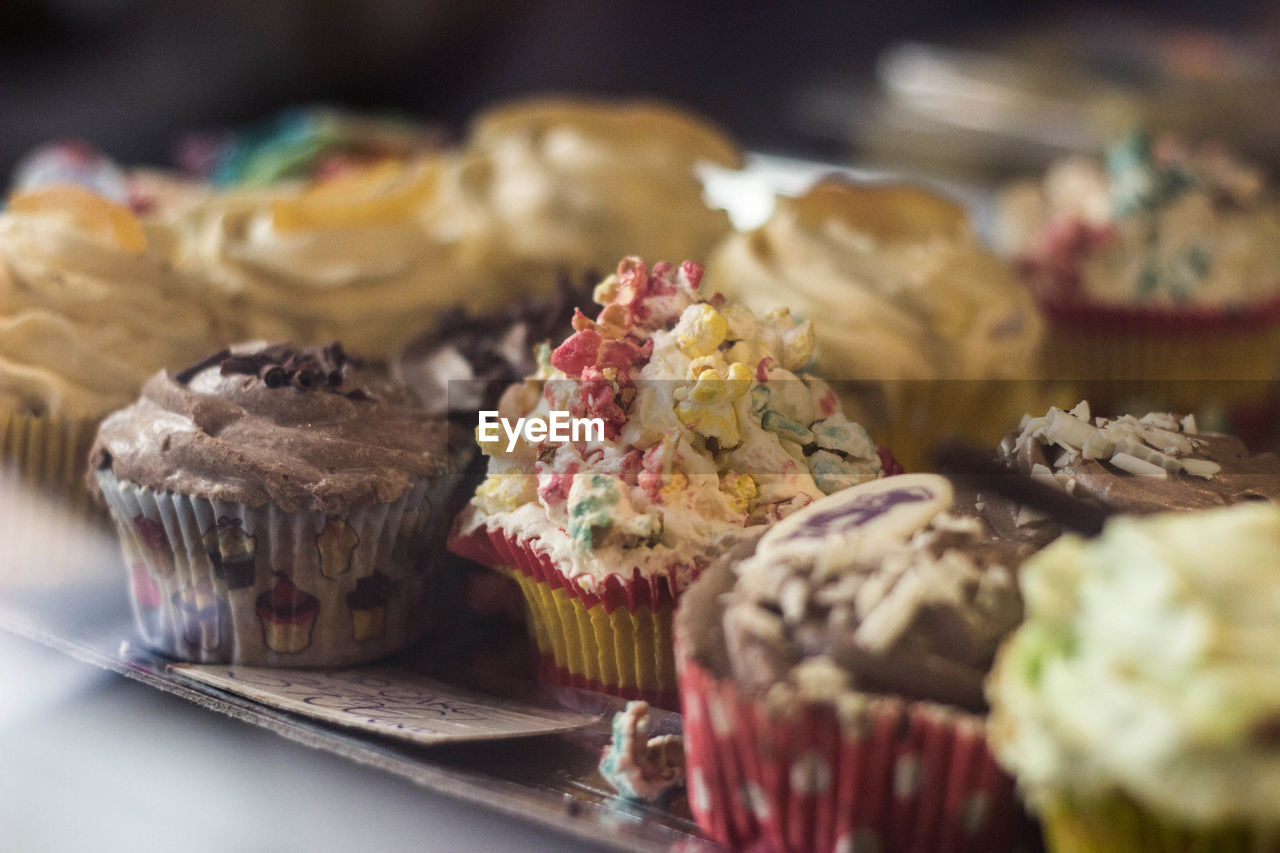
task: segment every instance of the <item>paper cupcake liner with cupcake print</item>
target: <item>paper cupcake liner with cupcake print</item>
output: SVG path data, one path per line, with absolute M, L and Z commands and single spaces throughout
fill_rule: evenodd
M 515 579 L 524 593 L 529 631 L 536 644 L 538 677 L 541 681 L 591 690 L 630 699 L 642 699 L 662 708 L 678 709 L 678 699 L 672 638 L 672 619 L 679 588 L 676 566 L 666 574 L 628 579 L 620 575 L 608 575 L 596 590 L 587 590 L 562 574 L 548 555 L 537 549 L 534 543 L 492 528 L 480 527 L 464 535 L 455 533 L 448 545 L 455 553 L 496 569 Z
M 138 633 L 148 647 L 172 657 L 193 662 L 272 666 L 337 666 L 373 660 L 407 647 L 420 638 L 430 625 L 427 609 L 435 580 L 433 562 L 444 532 L 445 519 L 431 511 L 447 494 L 451 478 L 418 482 L 396 501 L 359 507 L 342 516 L 319 512 L 289 513 L 275 507 L 213 501 L 142 488 L 103 469 L 96 475 L 119 531 Z
M 1000 769 L 987 749 L 982 718 L 933 704 L 873 695 L 850 711 L 830 704 L 802 703 L 785 713 L 771 709 L 767 699 L 748 698 L 729 678 L 718 678 L 695 660 L 684 655 L 679 660 L 689 803 L 701 827 L 713 840 L 737 850 L 755 845 L 778 851 L 935 851 L 939 853 L 1038 850 L 1037 831 L 1016 800 L 1013 780 Z

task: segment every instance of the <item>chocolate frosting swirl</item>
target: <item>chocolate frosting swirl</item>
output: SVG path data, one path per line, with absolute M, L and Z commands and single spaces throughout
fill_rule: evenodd
M 270 503 L 288 512 L 343 512 L 359 505 L 394 501 L 419 478 L 443 474 L 450 466 L 449 446 L 464 447 L 465 442 L 450 442 L 447 423 L 412 405 L 406 392 L 375 375 L 358 371 L 337 345 L 298 351 L 282 345 L 251 344 L 223 352 L 175 376 L 163 371 L 149 379 L 138 402 L 109 416 L 101 425 L 91 457 L 92 471 L 108 466 L 117 477 L 145 487 L 209 499 L 259 506 Z

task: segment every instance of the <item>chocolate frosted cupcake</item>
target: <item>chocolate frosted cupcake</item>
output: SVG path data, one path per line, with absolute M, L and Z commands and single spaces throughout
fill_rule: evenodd
M 1195 416 L 1158 413 L 1113 418 L 1093 417 L 1088 403 L 1083 401 L 1069 412 L 1053 407 L 1042 417 L 1024 417 L 1019 429 L 1008 434 L 999 445 L 998 458 L 1011 469 L 1058 485 L 1071 495 L 1118 512 L 1140 514 L 1204 509 L 1250 501 L 1280 501 L 1280 459 L 1273 453 L 1251 454 L 1236 436 L 1198 432 Z M 984 515 L 1003 535 L 1045 543 L 1061 533 L 1061 527 L 1054 521 L 1001 499 L 985 498 Z
M 117 523 L 126 563 L 134 568 L 133 590 L 159 590 L 160 595 L 135 596 L 138 629 L 149 646 L 180 659 L 253 665 L 325 666 L 369 660 L 408 646 L 428 628 L 425 607 L 441 528 L 430 516 L 447 523 L 445 504 L 464 465 L 466 451 L 451 452 L 447 424 L 411 405 L 405 390 L 355 368 L 338 344 L 303 350 L 257 344 L 224 351 L 176 375 L 160 372 L 148 382 L 139 401 L 104 420 L 93 449 L 91 473 Z M 382 593 L 375 621 L 368 602 L 374 590 Z M 138 584 L 138 566 L 149 583 Z
M 925 473 L 870 482 L 833 495 L 777 524 L 753 547 L 725 556 L 689 590 L 676 617 L 691 805 L 705 831 L 721 843 L 737 848 L 761 842 L 779 850 L 1011 850 L 1027 831 L 1008 777 L 998 771 L 985 745 L 982 683 L 1001 640 L 1019 624 L 1022 610 L 1015 569 L 1034 548 L 998 537 L 969 507 L 961 510 L 946 479 Z
M 512 383 L 521 381 L 538 369 L 533 353 L 539 343 L 562 340 L 573 333 L 571 322 L 576 310 L 591 309 L 596 275 L 574 281 L 561 274 L 554 294 L 548 298 L 524 299 L 487 312 L 469 313 L 458 307 L 447 312 L 432 330 L 412 340 L 391 364 L 392 376 L 407 387 L 427 409 L 473 419 L 480 408 L 495 408 L 501 393 Z

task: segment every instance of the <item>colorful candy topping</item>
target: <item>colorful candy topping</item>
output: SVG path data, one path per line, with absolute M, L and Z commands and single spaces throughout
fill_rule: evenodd
M 541 352 L 537 377 L 509 389 L 498 406 L 503 418 L 566 410 L 574 418 L 599 418 L 605 426 L 605 442 L 520 442 L 481 445 L 491 457 L 490 476 L 479 490 L 479 501 L 493 511 L 509 511 L 535 500 L 584 553 L 613 545 L 627 549 L 685 542 L 687 536 L 708 537 L 707 527 L 738 528 L 779 518 L 826 494 L 881 475 L 881 463 L 868 432 L 845 418 L 829 386 L 803 372 L 813 353 L 811 324 L 797 322 L 783 309 L 758 318 L 746 308 L 698 292 L 703 269 L 694 263 L 656 265 L 651 272 L 639 258 L 628 258 L 594 292 L 601 309 L 595 319 L 576 311 L 571 335 L 557 347 Z

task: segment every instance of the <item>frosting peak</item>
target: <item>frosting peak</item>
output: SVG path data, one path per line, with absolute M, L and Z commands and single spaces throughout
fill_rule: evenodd
M 358 504 L 395 501 L 417 478 L 445 473 L 451 463 L 446 423 L 407 404 L 405 393 L 370 375 L 354 372 L 338 344 L 302 351 L 260 344 L 234 348 L 175 376 L 162 372 L 149 379 L 138 402 L 108 417 L 100 428 L 92 459 L 95 468 L 110 466 L 117 477 L 144 487 L 258 506 L 269 502 L 289 512 L 346 510 Z

